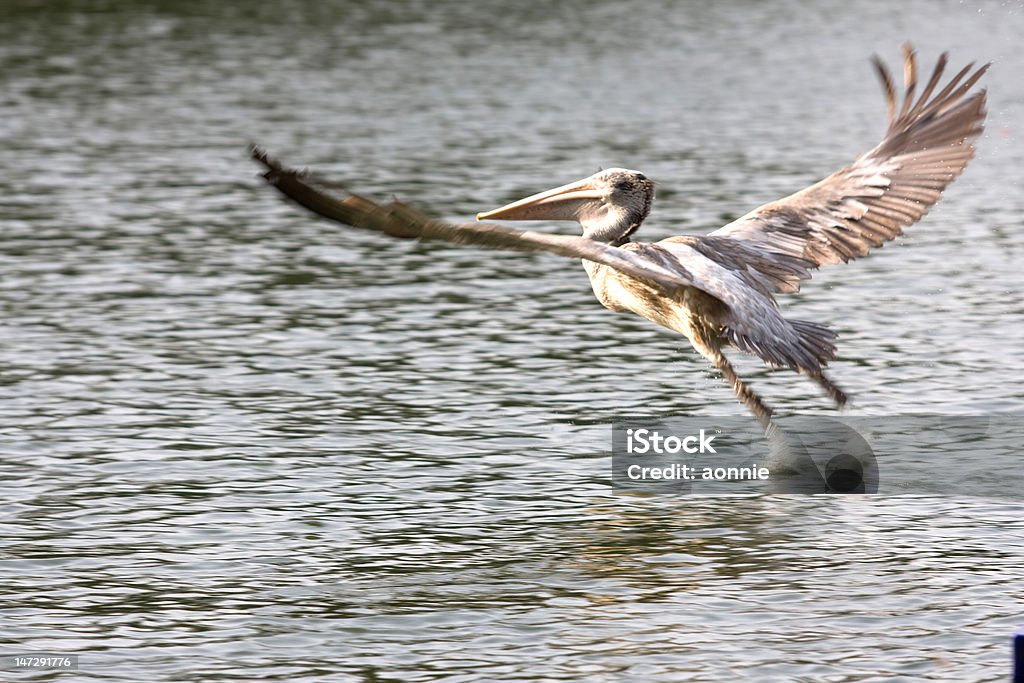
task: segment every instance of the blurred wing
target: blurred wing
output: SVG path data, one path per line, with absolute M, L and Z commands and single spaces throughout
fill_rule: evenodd
M 934 96 L 947 62 L 947 54 L 942 55 L 918 100 L 914 101 L 917 78 L 916 56 L 909 44 L 903 44 L 905 94 L 899 109 L 891 74 L 877 56 L 872 59 L 884 87 L 888 108 L 889 128 L 881 143 L 845 168 L 806 189 L 763 206 L 710 234 L 709 238 L 730 238 L 792 266 L 802 261 L 806 268 L 788 267 L 789 275 L 767 276 L 776 292 L 793 292 L 799 290 L 799 280 L 811 276 L 807 269 L 857 258 L 901 234 L 903 228 L 916 222 L 939 200 L 944 189 L 962 172 L 975 151 L 972 143 L 983 131 L 986 98 L 984 89 L 965 97 L 990 65 L 984 65 L 969 75 L 975 63 L 966 66 Z
M 603 264 L 648 284 L 668 296 L 680 295 L 683 289 L 692 287 L 692 282 L 681 274 L 672 272 L 634 253 L 582 237 L 545 234 L 531 231 L 519 231 L 492 224 L 482 223 L 451 224 L 434 219 L 407 205 L 397 202 L 381 205 L 355 194 L 337 197 L 328 194 L 312 185 L 304 173 L 283 167 L 258 147 L 252 147 L 252 157 L 269 168 L 264 176 L 269 183 L 294 202 L 322 216 L 353 227 L 379 232 L 395 237 L 427 239 L 495 249 L 552 253 L 564 257 L 579 258 Z

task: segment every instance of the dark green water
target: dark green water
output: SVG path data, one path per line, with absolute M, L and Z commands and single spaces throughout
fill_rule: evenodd
M 968 3 L 372 2 L 6 2 L 0 10 L 0 515 L 0 654 L 39 651 L 80 654 L 80 669 L 70 674 L 3 672 L 25 680 L 551 681 L 1005 681 L 1010 633 L 1024 622 L 1024 505 L 1014 500 L 955 497 L 820 497 L 686 498 L 613 496 L 609 480 L 609 421 L 614 414 L 743 415 L 732 394 L 679 337 L 599 307 L 578 264 L 540 255 L 488 253 L 353 235 L 278 201 L 245 157 L 249 141 L 370 195 L 400 197 L 459 219 L 612 165 L 641 169 L 659 183 L 645 237 L 704 231 L 829 173 L 872 146 L 884 129 L 884 104 L 866 58 L 874 51 L 894 62 L 901 40 L 913 39 L 925 64 L 949 48 L 954 64 L 991 59 L 989 125 L 973 164 L 926 220 L 869 259 L 823 272 L 783 306 L 797 317 L 827 322 L 842 334 L 834 375 L 854 397 L 854 415 L 1009 413 L 1024 409 L 1024 305 L 1021 301 L 1024 145 L 1024 8 L 1017 2 Z M 783 414 L 833 414 L 808 381 L 745 361 L 740 368 Z

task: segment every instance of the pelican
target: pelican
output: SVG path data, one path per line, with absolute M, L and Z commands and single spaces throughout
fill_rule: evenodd
M 824 371 L 836 353 L 836 334 L 823 324 L 784 317 L 773 295 L 794 293 L 817 267 L 856 259 L 900 235 L 903 229 L 921 219 L 975 154 L 974 142 L 984 130 L 986 90 L 971 91 L 988 67 L 969 64 L 939 88 L 949 55 L 942 54 L 919 97 L 917 59 L 912 46 L 903 44 L 904 92 L 900 103 L 889 68 L 876 56 L 872 57 L 887 103 L 888 129 L 880 143 L 842 169 L 805 189 L 756 209 L 709 234 L 675 236 L 653 243 L 632 240 L 651 210 L 655 184 L 641 172 L 614 167 L 475 216 L 479 220 L 576 221 L 582 229 L 582 236 L 555 235 L 485 223 L 448 223 L 437 220 L 400 201 L 382 204 L 352 193 L 338 198 L 315 186 L 306 173 L 284 167 L 255 145 L 251 155 L 266 167 L 265 179 L 286 197 L 320 215 L 350 226 L 402 238 L 416 238 L 498 249 L 540 252 L 581 259 L 598 301 L 613 312 L 632 312 L 687 337 L 695 350 L 715 367 L 766 430 L 773 430 L 772 409 L 737 373 L 723 351 L 728 346 L 760 357 L 771 368 L 788 368 L 813 380 L 841 408 L 848 397 Z

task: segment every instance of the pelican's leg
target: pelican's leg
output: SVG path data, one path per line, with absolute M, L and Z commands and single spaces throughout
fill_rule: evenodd
M 695 349 L 715 366 L 722 374 L 724 378 L 730 385 L 739 399 L 751 412 L 764 428 L 767 433 L 772 433 L 776 428 L 771 419 L 773 411 L 754 390 L 742 381 L 729 361 L 721 351 L 720 344 L 715 340 L 708 339 L 699 334 L 694 334 L 690 339 Z
M 710 360 L 729 383 L 740 400 L 755 416 L 768 433 L 775 427 L 771 419 L 773 411 L 754 390 L 742 381 L 729 361 L 719 350 Z
M 806 372 L 807 375 L 827 392 L 828 396 L 840 407 L 844 406 L 848 400 L 847 394 L 830 379 L 824 372 L 819 370 L 815 372 Z

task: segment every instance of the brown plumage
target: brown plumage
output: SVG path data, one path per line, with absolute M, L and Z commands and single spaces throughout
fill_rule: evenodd
M 805 189 L 757 209 L 708 235 L 671 237 L 653 244 L 629 241 L 648 214 L 654 194 L 654 184 L 639 172 L 614 168 L 477 216 L 505 220 L 572 220 L 580 223 L 584 232 L 580 237 L 511 230 L 494 224 L 441 222 L 399 202 L 381 205 L 358 195 L 332 196 L 314 186 L 305 174 L 282 167 L 257 147 L 252 156 L 268 168 L 264 178 L 290 199 L 321 215 L 348 225 L 398 237 L 439 240 L 460 244 L 521 251 L 543 251 L 583 260 L 597 299 L 610 310 L 633 312 L 687 336 L 696 350 L 720 370 L 739 398 L 768 429 L 773 411 L 738 375 L 722 351 L 727 344 L 758 356 L 772 367 L 787 367 L 810 377 L 840 406 L 848 399 L 823 371 L 835 354 L 835 334 L 820 324 L 783 318 L 773 294 L 795 292 L 818 266 L 856 259 L 901 234 L 903 228 L 922 218 L 974 155 L 973 141 L 982 133 L 985 116 L 985 90 L 970 92 L 989 65 L 973 70 L 973 63 L 961 70 L 937 93 L 948 58 L 943 54 L 918 98 L 916 53 L 904 44 L 904 96 L 899 103 L 891 75 L 878 58 L 872 58 L 884 88 L 890 125 L 882 142 L 848 166 Z

